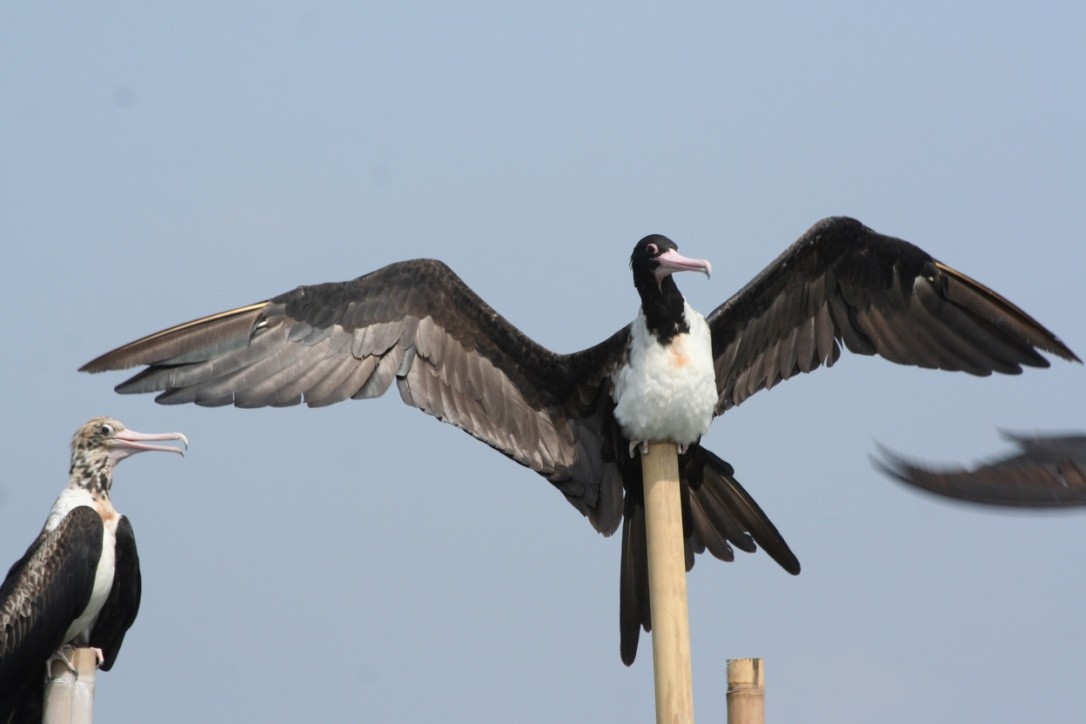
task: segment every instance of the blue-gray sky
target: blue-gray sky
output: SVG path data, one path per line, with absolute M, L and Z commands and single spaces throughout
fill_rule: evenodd
M 679 280 L 690 302 L 708 313 L 820 217 L 843 213 L 913 242 L 1017 302 L 1083 355 L 1086 9 L 1082 3 L 919 3 L 875 9 L 866 3 L 580 3 L 549 7 L 476 4 L 264 3 L 257 7 L 196 2 L 181 5 L 9 6 L 0 12 L 0 292 L 5 334 L 0 497 L 0 566 L 21 556 L 66 480 L 69 436 L 88 417 L 107 413 L 142 431 L 183 430 L 192 441 L 189 457 L 139 456 L 119 468 L 114 503 L 133 520 L 144 566 L 144 606 L 113 671 L 100 676 L 97 712 L 102 721 L 651 721 L 652 655 L 647 637 L 631 670 L 618 661 L 618 540 L 603 538 L 539 476 L 389 397 L 319 410 L 173 409 L 111 392 L 123 376 L 75 373 L 91 356 L 167 325 L 271 296 L 299 284 L 351 278 L 399 258 L 439 256 L 522 330 L 560 352 L 594 344 L 630 320 L 637 309 L 626 260 L 637 238 L 658 231 L 714 265 L 714 277 Z M 703 721 L 723 721 L 726 658 L 765 657 L 771 720 L 817 722 L 1069 721 L 1086 708 L 1083 674 L 1086 514 L 1006 514 L 938 502 L 883 479 L 868 462 L 877 442 L 925 459 L 970 461 L 1002 449 L 995 430 L 1082 430 L 1086 370 L 1063 362 L 1016 377 L 978 379 L 845 355 L 837 365 L 761 393 L 717 421 L 704 443 L 730 461 L 804 564 L 794 579 L 759 552 L 726 564 L 701 556 L 689 579 L 696 712 Z

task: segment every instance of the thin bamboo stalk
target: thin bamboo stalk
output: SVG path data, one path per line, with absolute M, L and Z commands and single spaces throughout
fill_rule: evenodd
M 763 659 L 758 658 L 728 659 L 727 666 L 728 689 L 727 694 L 727 724 L 765 724 L 764 701 L 765 672 Z
M 656 709 L 657 723 L 682 724 L 693 722 L 692 677 L 684 547 L 677 452 L 675 443 L 649 443 L 648 452 L 641 457 L 644 488 Z

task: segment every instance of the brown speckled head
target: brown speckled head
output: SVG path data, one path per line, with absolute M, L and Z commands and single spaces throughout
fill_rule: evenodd
M 84 487 L 94 495 L 109 496 L 112 480 L 112 472 L 118 462 L 136 453 L 149 451 L 173 452 L 183 455 L 188 443 L 184 434 L 176 432 L 147 434 L 127 429 L 120 421 L 107 417 L 95 417 L 83 424 L 72 437 L 71 448 L 70 487 Z M 150 444 L 161 440 L 176 440 L 181 442 L 183 447 Z

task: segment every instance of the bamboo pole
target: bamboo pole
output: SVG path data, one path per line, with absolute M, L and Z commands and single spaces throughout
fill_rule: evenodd
M 74 672 L 62 661 L 55 659 L 51 660 L 49 675 L 45 688 L 42 724 L 91 724 L 93 720 L 93 707 L 98 659 L 96 649 L 64 647 L 60 653 L 70 653 L 70 660 L 76 671 Z
M 656 721 L 660 724 L 685 724 L 693 722 L 692 677 L 683 533 L 677 451 L 675 443 L 652 442 L 642 457 L 642 467 L 644 490 L 656 710 Z
M 727 724 L 763 724 L 765 719 L 764 710 L 764 681 L 765 673 L 763 660 L 759 658 L 729 659 L 727 665 Z

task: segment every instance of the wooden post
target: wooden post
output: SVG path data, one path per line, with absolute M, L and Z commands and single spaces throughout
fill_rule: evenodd
M 727 666 L 727 724 L 764 724 L 764 662 L 761 658 L 728 659 Z
M 70 654 L 70 660 L 77 671 L 73 673 L 62 661 L 54 660 L 50 661 L 50 674 L 45 687 L 44 707 L 42 724 L 91 724 L 93 720 L 93 706 L 98 660 L 96 651 L 91 648 L 80 648 L 64 647 L 63 653 Z
M 642 458 L 648 561 L 656 709 L 656 721 L 660 724 L 687 724 L 693 722 L 692 676 L 683 533 L 677 451 L 676 444 L 652 442 Z

